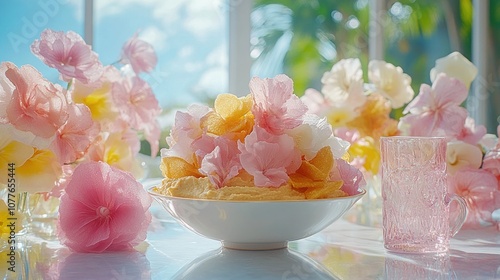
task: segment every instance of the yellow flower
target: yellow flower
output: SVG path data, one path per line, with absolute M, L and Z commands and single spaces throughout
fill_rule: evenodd
M 347 123 L 352 120 L 357 116 L 357 113 L 352 109 L 348 107 L 334 107 L 333 109 L 328 112 L 326 117 L 327 117 L 328 122 L 332 125 L 333 128 L 342 127 L 346 126 Z
M 447 161 L 447 170 L 449 174 L 454 174 L 460 169 L 466 167 L 477 169 L 481 167 L 483 156 L 481 149 L 477 146 L 467 143 L 460 141 L 452 141 L 447 143 L 446 159 Z
M 478 71 L 477 67 L 459 52 L 453 52 L 447 56 L 437 59 L 435 63 L 435 67 L 431 69 L 430 73 L 431 79 L 433 83 L 439 73 L 445 73 L 447 76 L 459 79 L 461 81 L 469 88 L 471 83 L 477 75 Z
M 22 166 L 27 160 L 33 156 L 35 149 L 32 147 L 16 141 L 11 141 L 4 136 L 0 136 L 3 139 L 0 139 L 0 166 L 5 167 L 9 164 L 13 164 L 13 167 L 16 168 Z M 9 175 L 8 172 L 0 172 L 0 184 L 7 184 Z M 5 168 L 1 170 L 6 170 Z
M 353 158 L 361 158 L 365 160 L 363 165 L 364 169 L 373 174 L 377 174 L 379 170 L 380 160 L 380 153 L 378 147 L 373 138 L 369 137 L 365 137 L 353 143 L 350 147 L 348 151 L 352 159 Z
M 7 183 L 15 183 L 16 192 L 23 192 L 25 191 L 30 193 L 50 191 L 62 174 L 62 170 L 56 155 L 51 151 L 47 149 L 38 149 L 17 141 L 11 141 L 7 136 L 0 136 L 0 166 L 5 167 L 12 163 L 12 172 L 0 172 L 0 184 L 7 185 Z
M 35 149 L 33 155 L 22 165 L 15 168 L 17 187 L 17 191 L 25 191 L 30 193 L 43 192 L 47 192 L 51 190 L 62 175 L 62 168 L 57 158 L 53 152 L 49 150 L 41 150 Z
M 96 121 L 112 120 L 116 118 L 118 114 L 113 104 L 111 91 L 111 87 L 110 83 L 104 83 L 100 88 L 95 89 L 88 93 L 89 89 L 84 87 L 83 85 L 75 85 L 75 89 L 73 93 L 73 99 L 75 103 L 80 103 L 84 104 L 89 107 L 92 115 L 92 119 Z
M 14 232 L 18 232 L 23 229 L 22 224 L 24 218 L 23 214 L 17 211 L 17 209 L 10 211 L 6 202 L 0 199 L 0 249 L 8 245 L 8 239 L 11 234 L 10 221 L 15 222 L 15 227 Z M 8 218 L 16 218 L 15 220 L 11 220 Z M 18 199 L 16 195 L 15 201 L 17 202 Z M 13 213 L 15 215 L 10 215 Z
M 390 118 L 391 107 L 389 103 L 385 98 L 378 94 L 375 93 L 368 96 L 367 100 L 362 107 L 358 108 L 360 113 L 355 119 L 347 123 L 347 126 L 353 128 L 357 129 L 362 137 L 369 136 L 377 140 L 382 136 L 392 136 L 398 134 L 397 121 Z
M 126 141 L 123 134 L 118 132 L 109 134 L 101 135 L 94 145 L 92 145 L 88 152 L 88 157 L 92 160 L 105 162 L 112 166 L 132 173 L 135 178 L 141 178 L 143 175 L 143 171 L 140 162 L 136 159 L 129 142 Z
M 214 105 L 214 111 L 208 113 L 206 117 L 202 119 L 201 126 L 207 129 L 207 132 L 220 136 L 224 135 L 234 140 L 238 139 L 242 140 L 247 135 L 251 132 L 254 124 L 254 117 L 251 111 L 253 103 L 251 96 L 249 95 L 239 98 L 231 94 L 221 94 L 217 96 Z
M 10 230 L 7 225 L 8 218 L 10 217 L 9 214 L 8 208 L 5 202 L 6 201 L 0 200 L 0 248 L 3 248 L 6 243 L 8 237 L 10 233 Z

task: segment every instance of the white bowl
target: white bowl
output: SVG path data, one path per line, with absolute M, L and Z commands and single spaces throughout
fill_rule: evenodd
M 267 250 L 287 247 L 287 242 L 308 237 L 324 229 L 342 216 L 358 200 L 366 193 L 365 189 L 357 195 L 328 199 L 282 201 L 240 201 L 191 199 L 167 196 L 156 193 L 151 187 L 148 192 L 180 223 L 192 231 L 208 238 L 221 241 L 224 247 L 229 248 L 247 250 Z

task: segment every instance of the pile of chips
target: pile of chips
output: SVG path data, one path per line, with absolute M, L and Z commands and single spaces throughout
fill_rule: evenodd
M 287 77 L 283 75 L 270 79 L 253 78 L 250 84 L 251 93 L 243 97 L 227 94 L 218 95 L 212 108 L 203 105 L 189 106 L 187 112 L 177 112 L 175 122 L 167 141 L 170 147 L 162 150 L 162 162 L 160 167 L 166 180 L 179 180 L 186 177 L 203 178 L 207 177 L 213 190 L 229 187 L 258 187 L 263 191 L 267 188 L 284 188 L 306 199 L 315 199 L 345 196 L 350 192 L 342 188 L 347 184 L 341 174 L 353 174 L 338 168 L 354 168 L 348 165 L 336 163 L 346 152 L 348 145 L 341 140 L 333 136 L 333 132 L 326 119 L 307 113 L 307 107 L 293 92 L 293 82 Z

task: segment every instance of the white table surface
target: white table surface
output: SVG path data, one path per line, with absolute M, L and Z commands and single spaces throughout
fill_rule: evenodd
M 384 249 L 382 241 L 382 232 L 380 228 L 359 225 L 340 219 L 321 232 L 306 239 L 290 242 L 287 249 L 264 251 L 241 251 L 222 248 L 219 242 L 202 237 L 189 231 L 179 224 L 157 203 L 153 202 L 151 209 L 154 219 L 149 229 L 146 241 L 138 247 L 137 251 L 131 252 L 92 254 L 74 253 L 62 246 L 55 237 L 36 236 L 31 234 L 19 237 L 20 245 L 24 246 L 24 250 L 20 250 L 16 260 L 16 273 L 6 271 L 3 279 L 240 279 L 440 279 L 500 279 L 500 232 L 492 228 L 481 230 L 462 230 L 452 239 L 450 253 L 441 256 L 393 254 Z M 4 268 L 6 264 L 0 264 L 0 277 Z M 0 257 L 2 263 L 5 257 Z

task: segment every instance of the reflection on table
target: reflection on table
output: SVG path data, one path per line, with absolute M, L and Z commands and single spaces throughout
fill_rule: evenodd
M 500 279 L 500 233 L 494 229 L 476 230 L 463 230 L 452 239 L 450 253 L 442 255 L 425 255 L 393 254 L 385 251 L 382 241 L 382 229 L 359 225 L 340 219 L 321 232 L 306 239 L 290 242 L 287 249 L 264 251 L 241 251 L 222 248 L 219 242 L 196 235 L 180 225 L 155 202 L 151 209 L 154 218 L 149 230 L 147 240 L 131 252 L 92 254 L 73 253 L 63 246 L 40 227 L 42 234 L 38 235 L 29 234 L 18 238 L 19 245 L 22 249 L 16 251 L 16 273 L 8 272 L 6 265 L 7 257 L 5 247 L 1 254 L 0 275 L 5 271 L 3 279 L 243 279 Z M 54 229 L 53 220 L 47 220 L 46 229 Z

